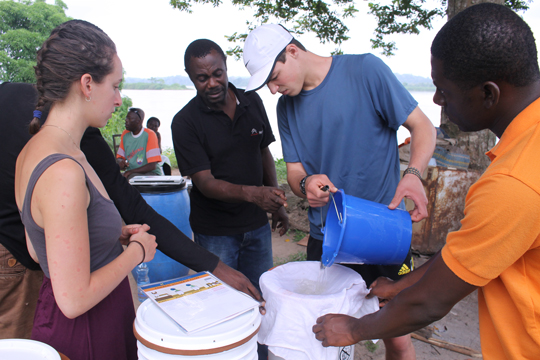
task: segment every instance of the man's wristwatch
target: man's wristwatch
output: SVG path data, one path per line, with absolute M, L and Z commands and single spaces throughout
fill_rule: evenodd
M 300 190 L 302 194 L 306 195 L 306 191 L 305 186 L 306 179 L 311 175 L 306 175 L 300 182 Z

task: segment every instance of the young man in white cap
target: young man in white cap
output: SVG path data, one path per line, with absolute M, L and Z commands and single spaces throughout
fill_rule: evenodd
M 256 90 L 267 84 L 272 93 L 281 93 L 277 108 L 278 123 L 289 185 L 295 194 L 309 200 L 310 237 L 308 243 L 308 260 L 320 260 L 322 252 L 321 220 L 326 212 L 330 192 L 322 190 L 326 184 L 333 193 L 340 187 L 347 194 L 388 205 L 391 210 L 403 205 L 403 197 L 411 198 L 416 205 L 411 214 L 413 221 L 419 221 L 427 216 L 427 201 L 421 178 L 435 147 L 435 130 L 430 121 L 418 107 L 417 103 L 384 63 L 372 54 L 323 57 L 307 51 L 283 26 L 271 24 L 261 26 L 249 34 L 244 47 L 244 63 L 252 76 L 245 90 Z M 402 264 L 393 266 L 357 265 L 352 267 L 363 276 L 368 286 L 379 276 L 396 279 L 412 270 L 410 253 Z M 415 351 L 408 336 L 384 340 L 388 359 L 415 359 Z M 411 161 L 400 182 L 399 158 L 396 131 L 402 124 L 411 132 Z

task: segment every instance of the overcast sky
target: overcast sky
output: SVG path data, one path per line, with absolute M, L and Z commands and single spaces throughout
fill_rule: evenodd
M 145 78 L 184 75 L 183 55 L 187 46 L 195 39 L 206 38 L 213 40 L 225 50 L 233 46 L 225 39 L 225 35 L 246 31 L 246 21 L 252 13 L 251 9 L 240 11 L 238 7 L 231 6 L 229 0 L 223 0 L 224 4 L 217 8 L 207 5 L 194 5 L 192 15 L 170 7 L 169 0 L 63 0 L 68 6 L 67 15 L 73 18 L 86 20 L 102 28 L 115 42 L 127 76 Z M 394 57 L 385 57 L 370 48 L 370 43 L 376 24 L 373 16 L 367 14 L 368 1 L 357 1 L 356 7 L 359 11 L 355 18 L 346 19 L 346 23 L 350 30 L 350 38 L 342 47 L 343 51 L 350 54 L 372 52 L 382 58 L 395 73 L 416 75 L 430 77 L 430 54 L 429 49 L 433 38 L 446 19 L 437 20 L 432 31 L 424 31 L 419 35 L 403 35 L 391 37 L 396 41 L 398 49 Z M 310 51 L 326 57 L 336 47 L 331 44 L 322 45 L 312 34 L 297 37 Z M 540 38 L 540 0 L 531 3 L 531 9 L 522 15 L 538 38 Z M 228 58 L 228 76 L 249 76 L 242 62 Z

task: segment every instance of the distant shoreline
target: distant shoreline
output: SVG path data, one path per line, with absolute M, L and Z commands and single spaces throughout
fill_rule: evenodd
M 142 83 L 147 86 L 135 87 L 135 83 L 129 83 L 124 85 L 123 89 L 128 90 L 195 90 L 194 88 L 188 87 L 185 85 L 173 84 L 169 85 L 157 86 L 150 86 L 156 84 Z M 433 92 L 437 89 L 433 86 L 413 85 L 408 85 L 404 84 L 404 86 L 408 91 L 425 92 Z
M 123 89 L 130 90 L 191 90 L 185 85 L 176 84 L 153 83 L 148 83 L 138 82 L 136 83 L 124 83 Z
M 147 79 L 141 78 L 135 78 L 125 77 L 124 89 L 135 90 L 175 90 L 194 89 L 191 81 L 188 76 L 175 75 L 177 76 L 172 76 L 156 78 L 155 77 Z M 409 91 L 434 92 L 435 88 L 430 78 L 406 74 L 395 74 L 397 78 L 403 85 Z M 248 77 L 229 76 L 229 81 L 234 84 L 237 88 L 243 89 L 247 86 L 249 79 Z
M 430 86 L 410 86 L 404 85 L 405 87 L 408 91 L 427 92 L 435 92 L 436 88 L 434 86 L 428 87 Z

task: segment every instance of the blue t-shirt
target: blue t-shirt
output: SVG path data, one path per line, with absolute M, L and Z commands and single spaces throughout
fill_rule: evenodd
M 277 104 L 277 117 L 285 162 L 301 162 L 308 174 L 326 174 L 336 187 L 344 189 L 346 194 L 388 205 L 394 196 L 400 178 L 398 146 L 396 132 L 418 104 L 382 60 L 371 54 L 334 56 L 328 74 L 319 86 L 309 91 L 301 91 L 296 97 L 282 96 Z M 321 210 L 324 219 L 328 208 L 309 208 L 310 236 L 322 240 L 323 236 L 320 230 L 321 222 Z

